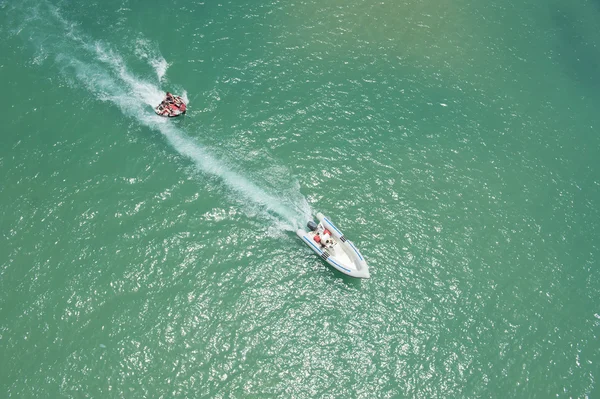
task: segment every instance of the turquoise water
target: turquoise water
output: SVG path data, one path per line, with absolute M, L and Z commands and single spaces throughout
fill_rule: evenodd
M 133 2 L 43 2 L 0 0 L 0 108 L 0 398 L 237 398 L 241 397 L 332 398 L 500 398 L 597 397 L 600 359 L 599 212 L 600 2 L 456 2 L 445 4 L 433 1 L 377 2 L 358 1 L 137 3 Z M 330 268 L 296 237 L 294 230 L 319 211 L 328 216 L 358 245 L 370 264 L 371 280 L 353 280 Z M 190 106 L 186 117 L 165 121 L 151 112 L 166 90 L 185 96 Z

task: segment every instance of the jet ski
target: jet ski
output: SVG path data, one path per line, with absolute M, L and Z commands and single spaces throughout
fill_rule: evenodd
M 357 248 L 343 234 L 332 222 L 321 213 L 317 213 L 317 218 L 319 222 L 318 224 L 311 220 L 307 224 L 308 232 L 302 229 L 297 229 L 297 234 L 316 254 L 333 267 L 339 271 L 347 275 L 358 278 L 370 278 L 370 276 L 367 263 Z
M 175 96 L 168 92 L 165 98 L 155 109 L 156 114 L 166 117 L 176 117 L 185 114 L 187 107 L 183 100 L 180 96 Z

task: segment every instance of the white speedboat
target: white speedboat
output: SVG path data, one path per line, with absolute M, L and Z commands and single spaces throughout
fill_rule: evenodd
M 318 213 L 317 218 L 320 224 L 317 224 L 313 221 L 309 221 L 307 225 L 309 233 L 302 229 L 297 229 L 297 234 L 313 251 L 334 268 L 347 275 L 358 278 L 370 278 L 370 276 L 367 263 L 359 251 L 352 242 L 345 238 L 342 232 L 327 218 L 322 213 Z

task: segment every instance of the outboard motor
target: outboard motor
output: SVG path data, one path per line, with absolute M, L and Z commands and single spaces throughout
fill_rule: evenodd
M 307 226 L 310 231 L 314 231 L 317 230 L 317 224 L 313 221 L 312 220 L 307 223 Z

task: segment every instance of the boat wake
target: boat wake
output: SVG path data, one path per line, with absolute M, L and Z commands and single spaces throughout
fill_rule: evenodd
M 162 55 L 157 45 L 149 40 L 142 38 L 136 39 L 135 54 L 141 59 L 147 61 L 150 66 L 154 69 L 159 82 L 162 81 L 170 65 Z
M 282 228 L 292 231 L 303 225 L 312 213 L 304 196 L 300 193 L 298 185 L 294 187 L 282 188 L 278 192 L 287 192 L 288 196 L 275 195 L 260 187 L 239 172 L 227 161 L 214 156 L 210 148 L 201 144 L 190 138 L 182 128 L 154 114 L 153 107 L 163 99 L 165 93 L 158 85 L 145 80 L 130 72 L 122 56 L 108 45 L 100 41 L 94 41 L 79 32 L 76 25 L 63 18 L 58 7 L 45 3 L 40 3 L 33 8 L 30 14 L 21 20 L 21 24 L 10 31 L 15 36 L 27 32 L 26 36 L 36 48 L 35 59 L 42 63 L 51 58 L 67 79 L 76 85 L 85 87 L 98 100 L 109 102 L 117 106 L 123 114 L 136 120 L 142 125 L 161 133 L 175 150 L 192 161 L 197 171 L 215 176 L 235 195 L 238 203 L 251 207 L 253 212 L 258 206 L 264 217 L 278 219 Z M 165 75 L 168 64 L 160 54 L 157 47 L 146 43 L 138 44 L 138 57 L 147 58 L 154 68 L 159 80 Z

